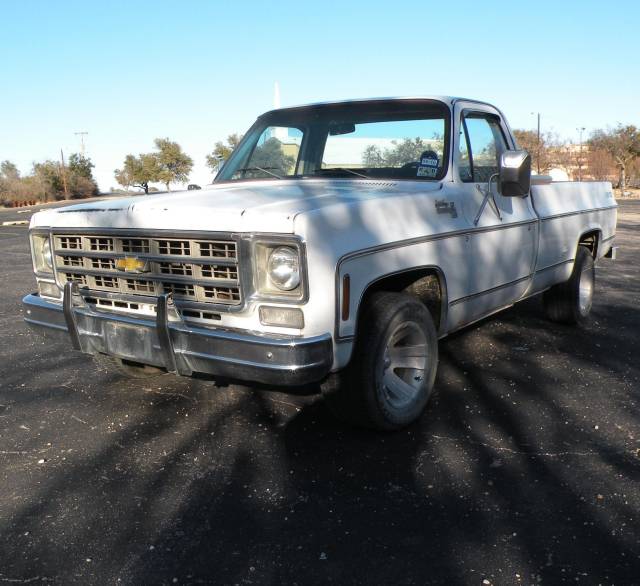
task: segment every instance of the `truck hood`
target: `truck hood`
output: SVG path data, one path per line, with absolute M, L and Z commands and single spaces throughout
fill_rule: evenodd
M 31 226 L 46 226 L 67 228 L 123 228 L 250 232 L 293 233 L 295 216 L 335 205 L 356 205 L 360 202 L 372 199 L 415 195 L 417 188 L 423 193 L 440 189 L 440 183 L 395 182 L 391 181 L 306 179 L 300 180 L 265 181 L 215 185 L 204 189 L 118 199 L 109 199 L 39 212 L 33 216 Z

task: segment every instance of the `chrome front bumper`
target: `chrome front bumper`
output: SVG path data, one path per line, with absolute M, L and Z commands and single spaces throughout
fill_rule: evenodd
M 72 343 L 74 349 L 92 355 L 102 353 L 131 361 L 165 368 L 170 372 L 186 376 L 201 373 L 227 378 L 289 386 L 317 382 L 328 374 L 333 362 L 331 335 L 308 338 L 240 333 L 227 330 L 194 327 L 182 321 L 172 302 L 170 294 L 159 296 L 155 321 L 135 318 L 120 314 L 97 311 L 87 305 L 75 284 L 67 283 L 62 304 L 46 301 L 36 294 L 27 295 L 23 300 L 26 322 L 33 328 L 46 333 L 60 334 Z

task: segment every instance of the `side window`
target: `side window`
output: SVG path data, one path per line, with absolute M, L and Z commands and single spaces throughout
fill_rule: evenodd
M 467 135 L 463 124 L 461 124 L 459 132 L 460 133 L 459 140 L 459 173 L 463 182 L 473 182 L 473 176 L 471 162 L 469 145 L 468 144 Z
M 460 174 L 463 181 L 474 182 L 487 182 L 492 175 L 498 172 L 500 155 L 508 148 L 497 118 L 488 114 L 470 113 L 464 117 L 462 133 L 460 140 L 460 154 L 459 158 Z

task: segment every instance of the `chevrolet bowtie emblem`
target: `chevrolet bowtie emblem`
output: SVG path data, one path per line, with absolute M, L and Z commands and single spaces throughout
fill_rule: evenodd
M 146 261 L 139 259 L 135 257 L 125 257 L 116 260 L 116 268 L 119 270 L 129 272 L 135 272 L 139 273 L 149 271 L 148 266 Z

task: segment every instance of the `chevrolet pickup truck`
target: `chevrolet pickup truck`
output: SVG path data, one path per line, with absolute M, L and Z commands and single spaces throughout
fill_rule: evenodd
M 402 428 L 420 416 L 432 392 L 438 361 L 438 339 L 524 299 L 541 293 L 550 320 L 578 324 L 587 318 L 592 305 L 596 264 L 604 257 L 615 258 L 616 203 L 609 183 L 552 182 L 550 177 L 531 175 L 530 156 L 519 148 L 502 111 L 489 104 L 468 99 L 431 97 L 344 101 L 273 110 L 260 116 L 219 172 L 213 185 L 200 190 L 83 204 L 34 214 L 29 230 L 38 291 L 24 297 L 25 320 L 37 330 L 64 335 L 75 350 L 107 360 L 131 376 L 151 376 L 167 372 L 185 376 L 202 373 L 212 377 L 285 386 L 320 384 L 333 411 L 351 421 L 382 430 Z

